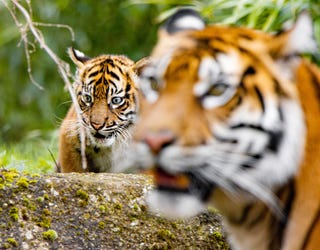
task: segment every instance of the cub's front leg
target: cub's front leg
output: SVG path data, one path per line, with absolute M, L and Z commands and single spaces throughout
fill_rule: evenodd
M 77 125 L 78 124 L 76 115 L 73 105 L 69 111 L 62 124 L 60 128 L 59 145 L 59 154 L 58 167 L 59 167 L 58 171 L 66 173 L 71 172 L 86 172 L 82 167 L 81 147 L 80 142 L 80 138 L 79 129 Z

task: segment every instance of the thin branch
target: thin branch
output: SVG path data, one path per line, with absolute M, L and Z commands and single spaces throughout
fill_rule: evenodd
M 70 79 L 72 79 L 72 75 L 70 72 L 70 68 L 69 64 L 65 62 L 56 55 L 47 45 L 43 36 L 42 32 L 34 26 L 47 26 L 40 23 L 33 23 L 31 16 L 31 6 L 30 1 L 26 0 L 29 8 L 29 13 L 17 0 L 10 0 L 14 5 L 21 13 L 25 17 L 26 24 L 22 25 L 18 20 L 14 12 L 10 8 L 5 0 L 0 0 L 9 11 L 13 18 L 21 34 L 22 40 L 25 46 L 25 50 L 28 63 L 28 74 L 32 76 L 31 72 L 30 57 L 28 49 L 29 43 L 27 35 L 27 31 L 30 30 L 35 39 L 35 41 L 39 44 L 40 48 L 44 50 L 55 63 L 57 65 L 58 71 L 64 82 L 71 96 L 76 112 L 78 120 L 81 121 L 81 111 L 75 94 Z M 81 153 L 82 161 L 82 165 L 83 169 L 87 169 L 87 162 L 85 154 L 85 149 L 86 147 L 85 142 L 86 140 L 84 128 L 81 125 L 80 130 Z M 61 25 L 56 26 L 66 28 L 69 26 Z M 46 25 L 51 27 L 51 24 Z M 73 32 L 71 32 L 73 39 Z M 33 79 L 31 76 L 31 80 Z
M 73 29 L 68 25 L 60 24 L 44 23 L 38 22 L 34 22 L 32 23 L 36 26 L 49 27 L 58 28 L 62 28 L 66 29 L 70 32 L 71 36 L 71 40 L 74 41 L 75 39 L 75 35 Z

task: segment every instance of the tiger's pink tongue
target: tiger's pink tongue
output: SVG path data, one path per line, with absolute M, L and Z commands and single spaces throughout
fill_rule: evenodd
M 160 169 L 152 169 L 151 172 L 151 174 L 154 178 L 156 185 L 175 189 L 179 189 L 183 190 L 188 188 L 190 184 L 190 179 L 187 175 L 183 174 L 172 175 Z

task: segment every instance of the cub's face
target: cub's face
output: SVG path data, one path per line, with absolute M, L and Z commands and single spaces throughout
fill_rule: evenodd
M 90 59 L 80 52 L 72 49 L 69 51 L 72 59 L 78 67 L 76 79 L 74 87 L 81 113 L 82 123 L 86 129 L 88 137 L 93 144 L 99 146 L 110 146 L 119 138 L 125 138 L 129 136 L 128 129 L 133 123 L 135 119 L 138 107 L 137 98 L 135 67 L 134 62 L 123 56 L 104 55 Z
M 255 199 L 260 199 L 276 211 L 277 207 L 273 191 L 296 173 L 303 154 L 305 130 L 304 120 L 294 81 L 294 69 L 297 58 L 290 54 L 298 53 L 290 41 L 299 30 L 294 29 L 280 35 L 274 36 L 247 29 L 215 26 L 205 28 L 200 18 L 192 12 L 174 16 L 160 32 L 160 38 L 151 56 L 149 64 L 141 71 L 139 85 L 142 92 L 141 109 L 134 137 L 135 141 L 130 159 L 130 164 L 144 168 L 151 168 L 157 188 L 149 197 L 150 206 L 157 211 L 171 217 L 180 217 L 192 215 L 204 209 L 205 203 L 212 202 L 223 212 L 232 214 L 233 201 L 237 199 L 237 204 L 245 204 Z M 184 18 L 195 25 L 188 31 L 182 23 Z M 300 21 L 308 23 L 303 17 Z M 297 23 L 298 29 L 303 24 Z

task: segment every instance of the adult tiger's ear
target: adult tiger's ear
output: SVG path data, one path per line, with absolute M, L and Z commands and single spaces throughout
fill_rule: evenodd
M 84 63 L 90 59 L 91 58 L 87 56 L 83 53 L 82 52 L 75 49 L 71 47 L 69 49 L 68 47 L 68 52 L 69 56 L 72 60 L 78 67 L 82 67 Z
M 198 13 L 192 9 L 188 8 L 181 8 L 169 18 L 165 24 L 162 28 L 164 30 L 168 33 L 171 34 L 181 31 L 188 30 L 200 30 L 204 28 L 205 27 L 205 23 L 204 21 Z
M 150 63 L 150 59 L 149 57 L 145 57 L 137 61 L 134 65 L 134 71 L 139 77 L 144 67 L 148 65 Z
M 317 45 L 314 36 L 313 25 L 312 20 L 308 12 L 304 11 L 298 17 L 296 21 L 292 26 L 288 28 L 284 28 L 283 31 L 278 34 L 274 35 L 274 39 L 271 40 L 270 49 L 271 55 L 276 59 L 283 59 L 287 60 L 294 56 L 299 55 L 303 53 L 313 53 L 317 51 Z

